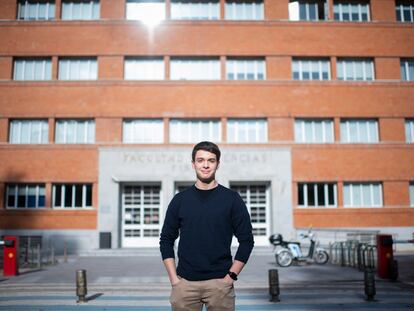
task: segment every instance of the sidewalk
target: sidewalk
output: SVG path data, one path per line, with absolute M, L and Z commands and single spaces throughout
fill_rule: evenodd
M 139 256 L 115 256 L 105 257 L 95 256 L 73 257 L 66 263 L 61 263 L 56 266 L 46 267 L 42 270 L 24 273 L 14 278 L 0 278 L 0 310 L 31 310 L 38 311 L 79 310 L 153 310 L 170 310 L 168 299 L 170 287 L 162 262 L 157 252 L 150 252 Z M 236 285 L 236 310 L 372 310 L 409 310 L 414 308 L 414 254 L 396 256 L 400 269 L 400 279 L 396 282 L 376 279 L 376 302 L 365 302 L 363 273 L 354 268 L 337 266 L 329 264 L 321 266 L 315 265 L 303 265 L 286 268 L 277 267 L 272 252 L 263 250 L 254 253 Z M 81 305 L 76 305 L 75 286 L 75 272 L 79 269 L 87 269 L 89 303 Z M 279 303 L 270 303 L 268 292 L 268 270 L 278 268 L 281 294 Z

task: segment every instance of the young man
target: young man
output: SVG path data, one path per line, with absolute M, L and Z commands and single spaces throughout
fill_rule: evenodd
M 196 184 L 174 196 L 168 207 L 160 239 L 160 248 L 162 256 L 172 287 L 170 302 L 174 311 L 201 311 L 204 303 L 208 311 L 225 311 L 235 310 L 235 297 L 233 283 L 247 262 L 254 244 L 250 219 L 246 206 L 238 193 L 231 190 L 217 183 L 215 175 L 220 163 L 220 150 L 216 144 L 209 142 L 200 142 L 193 148 L 192 157 L 192 165 L 196 174 Z M 233 262 L 230 248 L 233 235 L 237 237 L 239 245 Z M 180 236 L 178 248 L 178 268 L 175 262 L 174 241 Z

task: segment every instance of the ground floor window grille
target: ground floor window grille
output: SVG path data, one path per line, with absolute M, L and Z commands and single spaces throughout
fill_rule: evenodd
M 251 219 L 253 230 L 253 234 L 256 236 L 268 236 L 268 222 L 269 196 L 268 184 L 235 184 L 230 187 L 234 191 L 238 192 L 245 203 L 248 209 Z
M 303 207 L 337 207 L 337 189 L 336 184 L 332 183 L 298 183 L 298 206 Z
M 6 186 L 6 208 L 41 208 L 45 207 L 45 184 L 10 184 Z
M 88 208 L 92 207 L 92 184 L 55 184 L 52 189 L 53 195 L 53 208 Z
M 414 207 L 414 182 L 411 182 L 409 186 L 410 198 L 410 206 L 413 207 Z

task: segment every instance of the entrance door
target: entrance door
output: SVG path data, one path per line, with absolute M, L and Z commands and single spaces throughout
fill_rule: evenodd
M 269 208 L 270 204 L 269 193 L 269 185 L 266 183 L 251 183 L 253 184 L 245 183 L 238 183 L 236 184 L 231 184 L 231 189 L 238 192 L 245 203 L 248 209 L 251 219 L 253 229 L 253 233 L 255 241 L 255 245 L 268 245 L 269 227 Z
M 122 193 L 122 247 L 136 247 L 157 246 L 159 242 L 161 205 L 161 185 L 146 185 L 128 184 L 123 186 Z

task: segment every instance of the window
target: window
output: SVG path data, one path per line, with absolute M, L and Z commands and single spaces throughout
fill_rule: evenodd
M 414 81 L 414 59 L 402 59 L 400 64 L 401 72 L 401 79 L 404 81 Z
M 79 208 L 92 207 L 92 184 L 55 184 L 52 189 L 53 193 L 53 208 Z
M 414 22 L 414 1 L 410 0 L 404 0 L 400 1 L 396 1 L 396 9 L 397 21 L 402 22 Z
M 339 21 L 357 21 L 361 22 L 370 20 L 369 11 L 369 2 L 352 2 L 348 0 L 340 1 L 334 2 L 334 20 Z
M 13 144 L 44 144 L 48 143 L 48 120 L 11 120 L 10 123 L 9 142 Z
M 98 71 L 96 58 L 60 58 L 59 61 L 59 72 L 58 76 L 59 80 L 97 80 L 97 71 Z
M 377 183 L 344 183 L 344 207 L 377 207 L 382 206 L 382 187 L 381 183 L 375 182 Z
M 100 4 L 99 0 L 62 0 L 62 20 L 94 20 L 99 19 L 100 15 Z
M 58 120 L 56 123 L 56 130 L 55 137 L 56 143 L 69 144 L 76 144 L 95 143 L 95 120 Z
M 328 15 L 327 2 L 322 0 L 291 0 L 289 4 L 289 20 L 296 21 L 309 21 L 328 20 Z
M 30 0 L 18 0 L 18 20 L 53 20 L 55 16 L 55 6 L 54 1 Z
M 267 131 L 267 120 L 263 119 L 228 119 L 227 124 L 227 141 L 230 143 L 262 143 L 267 142 L 268 138 Z
M 45 184 L 10 184 L 6 186 L 6 208 L 40 208 L 45 207 Z
M 294 80 L 330 80 L 330 61 L 327 59 L 305 59 L 293 58 L 292 63 L 292 72 Z
M 301 207 L 337 207 L 337 187 L 335 183 L 298 183 L 298 205 Z
M 405 122 L 405 130 L 406 142 L 409 143 L 414 143 L 414 119 L 407 119 Z
M 412 182 L 411 181 L 409 185 L 410 199 L 410 206 L 413 207 L 414 207 L 414 183 Z
M 219 0 L 171 0 L 171 18 L 173 19 L 192 20 L 196 19 L 209 20 L 215 20 L 220 19 L 220 5 Z
M 300 143 L 334 143 L 334 134 L 333 119 L 295 119 L 295 142 Z
M 165 4 L 163 0 L 127 0 L 126 5 L 126 18 L 129 20 L 139 20 L 143 22 L 149 23 L 153 23 L 156 21 L 160 21 L 165 19 Z
M 123 143 L 163 143 L 164 131 L 163 119 L 139 119 L 137 120 L 125 120 L 123 123 Z
M 201 141 L 206 141 L 221 142 L 221 122 L 218 120 L 191 120 L 175 119 L 171 119 L 170 124 L 170 143 L 193 143 Z
M 220 68 L 220 62 L 219 58 L 171 58 L 170 67 L 170 76 L 172 80 L 219 80 L 221 75 Z
M 52 64 L 50 58 L 18 58 L 14 60 L 14 72 L 13 79 L 21 81 L 22 80 L 51 80 L 52 72 Z
M 262 0 L 227 0 L 225 3 L 225 19 L 230 20 L 264 20 L 264 6 Z
M 253 229 L 253 235 L 258 236 L 268 236 L 268 224 L 267 213 L 268 207 L 270 203 L 267 184 L 241 184 L 239 185 L 231 184 L 230 187 L 232 190 L 238 192 L 241 197 L 245 203 L 249 212 Z
M 163 80 L 165 76 L 164 75 L 164 63 L 163 58 L 160 57 L 154 58 L 132 57 L 134 58 L 129 58 L 125 59 L 125 69 L 124 78 L 127 80 Z
M 360 120 L 341 120 L 340 131 L 341 129 L 340 139 L 342 143 L 376 143 L 379 141 L 378 128 L 378 121 L 369 119 L 362 119 Z
M 368 59 L 338 59 L 337 64 L 337 76 L 338 80 L 351 80 L 349 81 L 360 80 L 365 81 L 374 80 L 374 65 L 372 60 Z
M 266 79 L 266 75 L 265 60 L 264 58 L 248 59 L 238 58 L 228 58 L 226 64 L 226 76 L 228 80 L 262 80 Z

